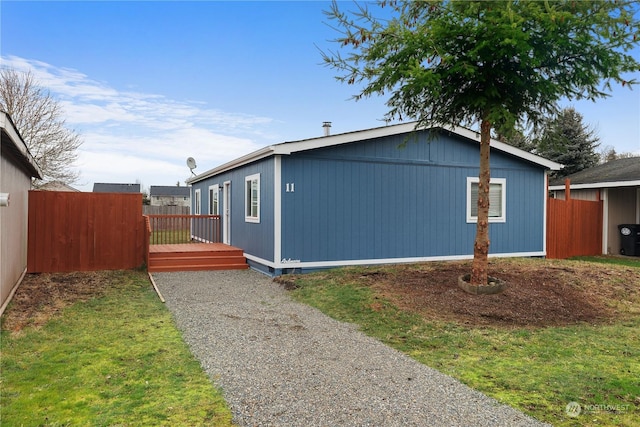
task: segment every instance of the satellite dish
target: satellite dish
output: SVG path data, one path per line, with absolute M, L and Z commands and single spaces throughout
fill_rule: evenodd
M 187 164 L 187 165 L 191 171 L 191 172 L 194 176 L 197 175 L 193 172 L 193 168 L 194 169 L 197 167 L 195 159 L 192 157 L 188 157 L 186 162 Z

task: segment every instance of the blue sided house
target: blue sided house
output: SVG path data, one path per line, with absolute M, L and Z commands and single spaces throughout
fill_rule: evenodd
M 242 248 L 251 267 L 271 275 L 350 265 L 363 265 L 472 258 L 477 216 L 477 178 L 479 174 L 479 133 L 463 128 L 415 130 L 415 123 L 408 123 L 272 145 L 212 169 L 190 179 L 193 213 L 221 215 L 223 243 Z M 492 139 L 491 145 L 490 232 L 490 256 L 545 256 L 547 171 L 560 169 L 561 165 Z

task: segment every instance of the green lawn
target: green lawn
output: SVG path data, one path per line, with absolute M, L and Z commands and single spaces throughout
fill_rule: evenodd
M 580 257 L 576 257 L 571 259 L 599 263 L 620 265 L 640 268 L 640 257 L 634 257 L 612 256 L 584 256 Z
M 638 426 L 640 418 L 640 352 L 640 299 L 637 292 L 632 296 L 624 295 L 611 305 L 627 312 L 620 320 L 597 324 L 577 324 L 559 327 L 532 328 L 528 327 L 476 327 L 444 321 L 428 320 L 417 313 L 399 309 L 377 292 L 375 286 L 365 286 L 358 277 L 395 267 L 372 267 L 340 269 L 295 277 L 296 290 L 291 291 L 295 298 L 318 308 L 334 318 L 360 325 L 361 330 L 416 359 L 540 420 L 559 426 Z M 567 416 L 566 408 L 570 402 L 580 403 L 582 411 L 578 417 Z M 572 268 L 572 260 L 552 264 Z M 614 265 L 610 267 L 626 275 L 628 269 Z M 640 286 L 639 276 L 635 276 L 634 286 Z M 594 270 L 600 267 L 596 264 L 590 264 Z
M 231 414 L 219 390 L 214 387 L 187 348 L 168 311 L 154 293 L 145 272 L 113 272 L 103 296 L 72 304 L 40 328 L 28 327 L 19 334 L 13 334 L 3 328 L 0 391 L 0 424 L 8 426 L 177 426 L 231 426 Z

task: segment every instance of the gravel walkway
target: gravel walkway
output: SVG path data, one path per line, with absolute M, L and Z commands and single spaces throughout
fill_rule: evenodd
M 189 346 L 212 380 L 223 389 L 225 397 L 232 409 L 235 422 L 242 426 L 537 426 L 542 424 L 509 407 L 503 405 L 447 376 L 417 362 L 363 334 L 353 325 L 335 321 L 313 308 L 292 301 L 284 289 L 259 273 L 248 271 L 157 273 L 153 276 Z

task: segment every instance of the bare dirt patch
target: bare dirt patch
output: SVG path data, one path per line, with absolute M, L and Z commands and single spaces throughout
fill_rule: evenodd
M 20 285 L 13 298 L 10 305 L 3 315 L 3 328 L 17 334 L 26 326 L 40 327 L 63 309 L 77 302 L 86 301 L 92 298 L 101 296 L 110 282 L 113 272 L 100 271 L 98 272 L 48 273 L 36 274 L 27 274 Z
M 350 283 L 372 287 L 378 299 L 370 305 L 374 310 L 383 308 L 382 300 L 388 300 L 398 308 L 417 313 L 428 319 L 447 321 L 465 325 L 505 327 L 532 327 L 555 326 L 583 323 L 602 323 L 626 317 L 640 315 L 640 269 L 616 265 L 570 261 L 514 260 L 499 259 L 490 261 L 489 275 L 507 281 L 507 288 L 503 293 L 492 295 L 471 295 L 460 289 L 457 283 L 458 277 L 471 271 L 471 262 L 427 263 L 385 267 L 374 267 L 356 270 L 343 280 Z M 284 278 L 279 281 L 288 289 L 296 286 L 294 281 Z
M 491 262 L 489 274 L 507 282 L 507 289 L 502 293 L 494 295 L 470 295 L 457 286 L 457 276 L 470 272 L 471 264 L 467 262 L 424 264 L 398 267 L 384 273 L 376 272 L 372 277 L 364 274 L 363 278 L 382 297 L 389 300 L 398 307 L 419 313 L 428 318 L 434 318 L 469 325 L 516 326 L 547 326 L 564 325 L 583 322 L 598 323 L 637 313 L 640 296 L 640 269 L 579 262 L 549 263 L 522 261 L 504 261 Z

